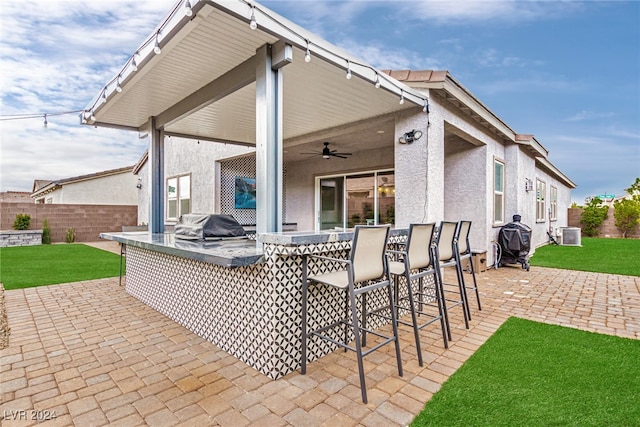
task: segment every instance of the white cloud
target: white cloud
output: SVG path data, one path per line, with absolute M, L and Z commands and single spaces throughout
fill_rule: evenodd
M 530 61 L 517 56 L 511 56 L 502 54 L 500 51 L 494 48 L 477 51 L 472 57 L 479 66 L 491 68 L 523 68 L 535 65 L 540 65 L 540 61 Z
M 574 122 L 590 120 L 595 120 L 613 117 L 615 113 L 609 112 L 600 112 L 583 110 L 563 120 L 569 122 Z
M 512 77 L 506 77 L 488 82 L 484 83 L 476 83 L 475 87 L 479 88 L 478 91 L 486 95 L 495 95 L 500 93 L 513 92 L 517 92 L 524 93 L 529 92 L 566 93 L 573 92 L 577 93 L 583 90 L 581 82 L 565 80 L 558 76 L 548 77 L 540 75 L 530 75 L 532 76 Z
M 550 154 L 554 164 L 578 185 L 578 189 L 572 191 L 572 199 L 578 203 L 583 203 L 585 197 L 606 192 L 620 195 L 624 193 L 624 188 L 628 187 L 635 179 L 634 172 L 639 173 L 638 166 L 639 153 L 637 149 L 634 151 L 627 141 L 623 141 L 609 134 L 604 129 L 594 130 L 595 135 L 590 135 L 585 131 L 573 134 L 561 134 L 544 136 L 544 140 L 552 142 L 554 147 Z
M 368 9 L 377 4 L 383 4 L 383 2 L 367 1 L 265 1 L 261 3 L 272 9 L 278 8 L 280 10 L 286 9 L 288 18 L 299 25 L 319 36 L 326 38 L 327 31 L 333 31 L 351 23 L 363 12 Z
M 611 125 L 608 129 L 609 135 L 620 138 L 631 139 L 635 141 L 636 145 L 635 144 L 636 150 L 640 152 L 640 132 L 638 132 L 638 129 L 633 130 L 621 129 Z
M 347 40 L 339 43 L 340 47 L 377 68 L 397 70 L 404 69 L 420 70 L 421 69 L 439 69 L 443 66 L 437 59 L 430 57 L 426 57 L 416 52 L 402 48 L 397 48 L 390 50 L 379 44 L 365 44 L 352 40 Z
M 14 114 L 36 114 L 38 118 L 0 122 L 1 186 L 2 190 L 30 190 L 34 179 L 54 179 L 80 175 L 134 164 L 146 148 L 146 141 L 138 140 L 137 134 L 109 129 L 96 129 L 80 125 L 78 114 L 48 116 L 48 128 L 44 128 L 42 114 L 82 109 L 117 72 L 135 50 L 154 30 L 175 4 L 176 0 L 132 1 L 119 0 L 84 2 L 75 0 L 57 1 L 36 0 L 28 3 L 5 1 L 0 3 L 0 96 L 3 116 Z
M 406 18 L 424 20 L 437 23 L 467 23 L 475 21 L 500 21 L 501 24 L 508 23 L 512 25 L 519 22 L 548 18 L 574 12 L 582 6 L 577 2 L 560 1 L 550 2 L 539 2 L 515 0 L 460 0 L 456 1 L 428 0 L 392 2 L 399 7 L 398 14 Z

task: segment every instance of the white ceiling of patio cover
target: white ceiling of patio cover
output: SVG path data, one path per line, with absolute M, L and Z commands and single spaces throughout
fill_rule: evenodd
M 274 44 L 279 39 L 261 30 L 250 30 L 246 22 L 210 7 L 205 7 L 164 46 L 161 54 L 153 57 L 128 79 L 123 82 L 123 93 L 114 93 L 94 112 L 98 122 L 138 128 L 144 125 L 150 117 L 158 115 L 197 90 L 253 56 L 258 48 L 267 43 Z M 345 70 L 314 56 L 309 64 L 304 61 L 304 51 L 294 48 L 293 63 L 284 66 L 284 103 L 283 107 L 284 139 L 295 137 L 409 108 L 420 108 L 411 102 L 400 105 L 398 95 L 383 89 L 376 89 L 372 83 L 355 76 L 350 80 L 345 79 Z M 255 82 L 215 103 L 201 109 L 165 128 L 169 132 L 202 137 L 250 143 L 255 143 Z

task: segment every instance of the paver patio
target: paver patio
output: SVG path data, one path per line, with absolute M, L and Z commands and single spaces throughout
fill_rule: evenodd
M 1 417 L 3 427 L 35 425 L 38 421 L 12 418 L 57 416 L 41 424 L 49 426 L 149 425 L 154 426 L 194 425 L 263 426 L 354 426 L 407 425 L 447 378 L 511 315 L 623 337 L 640 339 L 640 277 L 623 276 L 532 267 L 530 273 L 513 266 L 478 274 L 483 310 L 472 309 L 471 329 L 466 331 L 457 309 L 451 320 L 454 331 L 449 350 L 444 350 L 438 328 L 427 328 L 421 332 L 426 366 L 419 368 L 410 329 L 401 327 L 404 376 L 398 378 L 392 346 L 368 356 L 365 361 L 370 404 L 361 404 L 356 362 L 353 353 L 336 352 L 309 364 L 307 376 L 294 372 L 276 381 L 271 380 L 126 293 L 115 278 L 7 291 L 5 297 L 11 334 L 9 347 L 0 352 Z

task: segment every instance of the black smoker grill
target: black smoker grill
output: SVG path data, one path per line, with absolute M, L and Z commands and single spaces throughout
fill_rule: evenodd
M 501 252 L 501 256 L 499 262 L 499 266 L 510 264 L 521 264 L 522 268 L 529 271 L 530 267 L 528 260 L 528 255 L 530 250 L 531 238 L 531 228 L 524 224 L 520 223 L 520 215 L 513 215 L 513 222 L 507 224 L 500 228 L 498 238 L 498 242 Z
M 195 241 L 212 240 L 219 240 L 227 238 L 245 238 L 246 234 L 244 228 L 238 223 L 234 217 L 230 215 L 198 214 L 185 214 L 180 217 L 178 222 L 175 226 L 175 238 Z

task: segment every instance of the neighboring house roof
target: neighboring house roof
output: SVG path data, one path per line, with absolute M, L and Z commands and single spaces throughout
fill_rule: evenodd
M 20 191 L 8 191 L 4 192 L 0 192 L 0 202 L 22 202 L 31 201 L 30 196 L 30 192 Z
M 33 188 L 31 193 L 33 193 L 51 183 L 51 181 L 49 180 L 34 180 Z
M 62 187 L 63 185 L 83 181 L 129 172 L 132 172 L 134 165 L 125 167 L 84 175 L 61 179 L 53 181 L 37 180 L 34 181 L 34 190 L 31 195 L 31 198 L 40 197 L 57 189 Z M 37 186 L 37 183 L 47 183 L 43 185 Z
M 142 167 L 144 166 L 148 159 L 148 148 L 143 154 L 136 164 L 133 167 L 132 174 L 137 175 Z

